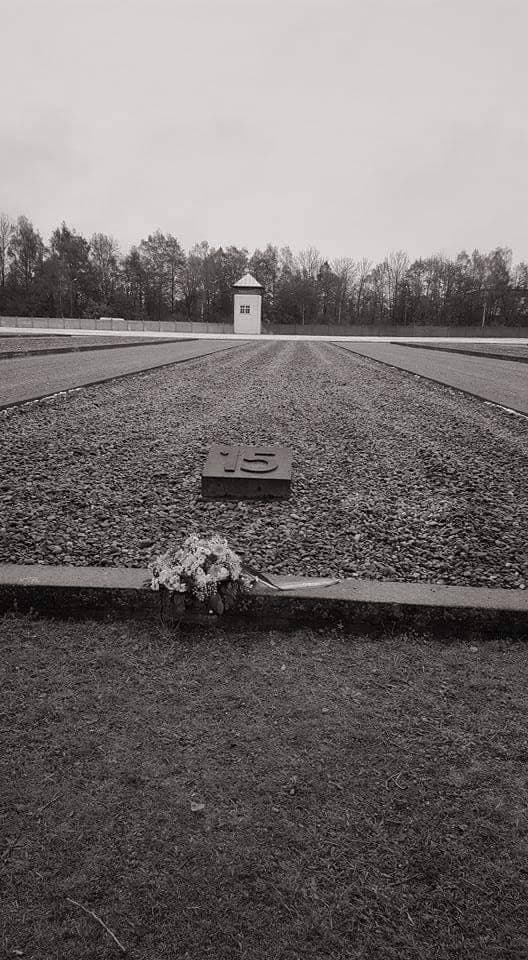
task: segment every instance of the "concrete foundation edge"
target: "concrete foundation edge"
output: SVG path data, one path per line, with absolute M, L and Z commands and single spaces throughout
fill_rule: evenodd
M 165 623 L 184 623 L 260 630 L 275 627 L 320 626 L 341 624 L 349 633 L 360 627 L 363 632 L 376 633 L 393 625 L 403 628 L 411 627 L 446 633 L 453 639 L 476 635 L 513 636 L 528 640 L 528 596 L 524 591 L 497 589 L 452 587 L 439 585 L 350 580 L 316 587 L 289 589 L 286 577 L 273 577 L 284 589 L 275 589 L 263 583 L 256 584 L 251 594 L 243 597 L 235 609 L 219 617 L 188 611 L 182 619 L 166 614 Z M 150 590 L 147 570 L 132 568 L 81 568 L 37 565 L 31 566 L 0 564 L 0 615 L 12 612 L 33 613 L 58 619 L 131 619 L 160 623 L 160 595 Z

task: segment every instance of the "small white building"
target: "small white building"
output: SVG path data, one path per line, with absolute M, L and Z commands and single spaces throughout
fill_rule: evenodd
M 262 301 L 263 287 L 251 274 L 247 273 L 238 282 L 233 285 L 234 295 L 234 334 L 261 334 Z

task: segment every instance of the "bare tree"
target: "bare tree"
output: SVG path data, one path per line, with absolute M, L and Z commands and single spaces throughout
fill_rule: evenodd
M 355 277 L 358 271 L 358 267 L 351 258 L 340 258 L 332 261 L 331 268 L 335 277 L 336 293 L 336 304 L 337 320 L 340 325 L 342 321 L 342 312 L 350 296 Z
M 90 240 L 90 256 L 95 272 L 99 295 L 103 303 L 109 303 L 113 294 L 118 273 L 119 247 L 117 241 L 111 236 L 100 233 L 95 233 Z
M 180 277 L 180 286 L 187 319 L 191 321 L 197 310 L 202 286 L 202 259 L 194 253 L 189 253 L 181 270 Z
M 2 213 L 0 216 L 0 287 L 2 290 L 5 286 L 7 259 L 10 241 L 13 233 L 14 228 L 13 224 L 7 215 Z
M 357 265 L 357 271 L 355 285 L 355 289 L 356 295 L 355 299 L 356 303 L 356 311 L 357 319 L 360 320 L 361 318 L 367 285 L 372 269 L 372 262 L 364 257 Z
M 309 247 L 299 252 L 297 259 L 299 267 L 304 278 L 314 280 L 316 280 L 323 263 L 323 258 L 317 249 L 313 247 Z
M 404 251 L 397 251 L 390 254 L 383 263 L 382 267 L 386 285 L 388 306 L 390 321 L 394 323 L 399 298 L 402 290 L 404 280 L 406 276 L 409 266 L 409 259 L 407 255 Z

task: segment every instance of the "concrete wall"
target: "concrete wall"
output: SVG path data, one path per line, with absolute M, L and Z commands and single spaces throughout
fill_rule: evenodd
M 233 323 L 209 323 L 164 321 L 160 322 L 150 321 L 127 321 L 120 318 L 45 318 L 0 317 L 0 327 L 41 328 L 57 328 L 66 330 L 85 330 L 118 331 L 124 330 L 141 332 L 145 331 L 160 332 L 214 333 L 218 334 L 227 333 L 233 333 Z
M 480 325 L 470 326 L 437 326 L 433 325 L 423 326 L 419 325 L 399 326 L 378 326 L 358 325 L 350 326 L 315 324 L 305 325 L 297 324 L 263 324 L 262 332 L 275 334 L 327 336 L 351 336 L 416 337 L 497 337 L 502 338 L 509 337 L 528 338 L 528 327 L 486 327 L 482 329 Z
M 511 337 L 528 338 L 528 327 L 488 327 L 483 329 L 479 326 L 402 326 L 396 327 L 368 326 L 311 325 L 263 324 L 262 333 L 298 335 L 346 336 L 425 337 Z M 0 327 L 41 328 L 61 328 L 65 330 L 93 330 L 110 331 L 115 330 L 163 332 L 211 333 L 220 334 L 234 332 L 234 323 L 210 323 L 179 321 L 126 321 L 120 318 L 45 318 L 0 317 Z M 261 300 L 260 296 L 254 299 Z

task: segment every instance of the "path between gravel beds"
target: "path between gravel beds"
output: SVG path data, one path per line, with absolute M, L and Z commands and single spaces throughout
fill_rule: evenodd
M 509 361 L 498 360 L 483 356 L 472 357 L 465 355 L 415 348 L 410 349 L 403 345 L 389 344 L 356 344 L 340 344 L 340 348 L 380 361 L 458 389 L 465 390 L 478 397 L 528 415 L 528 372 L 525 364 L 516 364 Z
M 222 533 L 252 564 L 268 572 L 520 588 L 528 583 L 528 422 L 490 405 L 329 344 L 253 343 L 220 355 L 202 356 L 182 365 L 142 372 L 138 376 L 94 386 L 29 407 L 15 407 L 3 413 L 0 434 L 0 504 L 0 561 L 15 563 L 146 566 L 154 553 L 194 531 Z M 211 442 L 280 443 L 293 449 L 292 499 L 270 503 L 243 501 L 231 503 L 201 501 L 200 475 Z
M 142 345 L 136 348 L 127 346 L 120 350 L 115 348 L 82 353 L 42 355 L 29 357 L 23 356 L 0 360 L 0 408 L 82 386 L 167 364 L 225 350 L 240 349 L 241 342 L 203 341 L 178 341 L 173 344 L 165 343 L 150 347 Z

